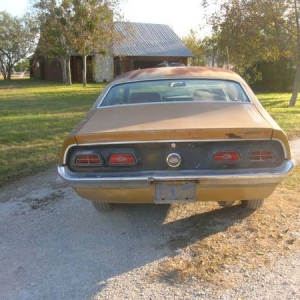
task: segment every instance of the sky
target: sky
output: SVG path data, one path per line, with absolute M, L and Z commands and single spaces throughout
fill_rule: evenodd
M 124 0 L 122 7 L 123 16 L 126 21 L 145 23 L 165 24 L 170 26 L 179 37 L 182 37 L 188 35 L 191 29 L 199 32 L 199 25 L 203 23 L 203 10 L 201 6 L 201 0 L 187 0 L 186 3 L 176 4 L 174 0 Z M 4 10 L 11 14 L 16 16 L 24 14 L 29 2 L 28 0 L 0 0 L 0 11 Z

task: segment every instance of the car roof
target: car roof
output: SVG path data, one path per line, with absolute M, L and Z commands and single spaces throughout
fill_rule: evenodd
M 234 72 L 233 71 L 221 68 L 209 67 L 183 66 L 178 67 L 171 67 L 157 68 L 141 69 L 128 72 L 118 76 L 113 80 L 112 84 L 120 83 L 125 82 L 145 80 L 165 79 L 174 78 L 200 78 L 219 79 L 239 81 L 239 82 L 243 81 L 241 77 Z

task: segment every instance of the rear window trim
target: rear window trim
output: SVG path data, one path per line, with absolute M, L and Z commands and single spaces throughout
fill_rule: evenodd
M 137 103 L 133 104 L 131 103 L 127 103 L 111 105 L 102 105 L 103 102 L 112 88 L 116 87 L 116 86 L 129 84 L 136 83 L 146 82 L 163 81 L 168 81 L 172 80 L 173 81 L 196 80 L 206 80 L 226 82 L 231 82 L 239 85 L 242 91 L 245 95 L 247 97 L 247 101 L 228 101 L 228 103 L 243 103 L 241 104 L 253 103 L 253 102 L 247 91 L 241 82 L 234 80 L 225 79 L 221 78 L 193 77 L 183 77 L 177 78 L 167 78 L 145 79 L 132 81 L 128 81 L 118 82 L 114 84 L 113 81 L 105 91 L 103 95 L 102 96 L 102 92 L 99 97 L 99 102 L 96 107 L 98 108 L 113 107 L 124 106 L 141 105 L 160 104 L 167 103 L 169 102 L 141 103 Z M 187 102 L 198 102 L 196 101 L 171 101 L 168 103 Z M 220 102 L 224 103 L 224 101 L 202 101 L 208 103 L 214 102 L 216 103 Z

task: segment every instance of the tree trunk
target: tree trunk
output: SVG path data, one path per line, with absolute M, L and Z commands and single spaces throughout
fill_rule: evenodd
M 86 66 L 87 59 L 87 55 L 83 55 L 83 68 L 82 72 L 83 80 L 83 86 L 85 87 L 87 84 L 86 74 L 87 72 L 87 64 Z
M 9 66 L 7 67 L 6 78 L 7 80 L 11 80 L 12 68 L 13 67 Z
M 295 106 L 297 100 L 300 84 L 300 62 L 298 62 L 296 66 L 296 71 L 294 80 L 294 84 L 293 91 L 289 104 L 290 107 Z
M 67 84 L 68 83 L 67 80 L 67 74 L 66 67 L 67 65 L 66 58 L 64 57 L 60 59 L 62 71 L 62 78 L 63 84 Z
M 71 60 L 70 54 L 67 59 L 67 80 L 69 85 L 72 85 L 72 82 L 71 69 L 70 59 Z
M 7 79 L 6 72 L 4 71 L 2 71 L 2 75 L 4 80 L 6 80 Z
M 67 73 L 67 60 L 65 57 L 63 60 L 63 71 L 62 69 L 63 75 L 63 82 L 64 84 L 68 84 Z
M 0 60 L 1 64 L 3 79 L 6 80 L 7 79 L 7 75 L 6 68 L 2 60 L 1 62 Z
M 294 0 L 295 19 L 296 23 L 297 32 L 297 53 L 296 68 L 293 91 L 289 104 L 290 107 L 295 106 L 297 99 L 299 90 L 300 80 L 300 33 L 299 14 L 298 5 L 297 0 Z

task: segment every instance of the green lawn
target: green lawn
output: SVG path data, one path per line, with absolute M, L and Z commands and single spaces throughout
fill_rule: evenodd
M 29 79 L 15 80 L 8 82 L 0 80 L 0 110 L 1 114 L 0 123 L 0 186 L 17 179 L 37 172 L 57 163 L 58 157 L 58 152 L 62 141 L 77 123 L 82 119 L 93 103 L 105 85 L 101 84 L 90 84 L 84 89 L 81 84 L 76 84 L 69 86 L 41 81 L 37 81 Z
M 22 177 L 35 173 L 57 163 L 58 159 L 58 152 L 62 141 L 73 128 L 85 115 L 105 85 L 101 84 L 90 84 L 84 88 L 79 83 L 71 86 L 66 86 L 56 83 L 26 79 L 8 81 L 0 80 L 0 110 L 1 114 L 0 123 L 0 186 Z M 290 94 L 262 94 L 258 96 L 264 106 L 287 133 L 290 138 L 300 137 L 300 102 L 293 108 L 288 107 Z
M 270 93 L 266 94 L 257 94 L 257 96 L 265 108 L 287 134 L 290 139 L 298 137 L 300 138 L 300 95 L 299 93 L 297 104 L 293 107 L 289 107 L 289 102 L 291 95 L 290 93 Z

